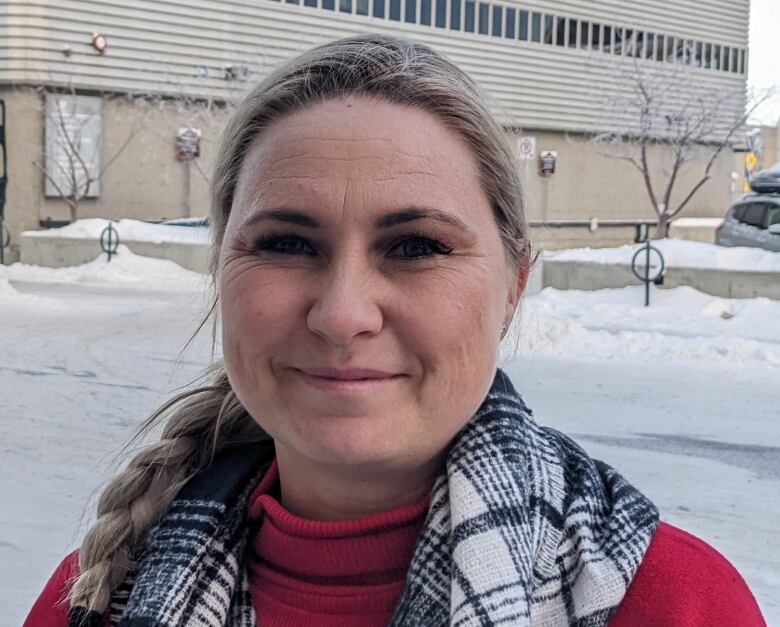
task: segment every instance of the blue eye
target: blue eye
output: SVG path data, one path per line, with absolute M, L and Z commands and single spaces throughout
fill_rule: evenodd
M 391 248 L 391 252 L 397 252 L 394 256 L 406 259 L 419 259 L 428 257 L 434 255 L 447 255 L 453 250 L 445 246 L 437 240 L 422 236 L 412 236 L 410 237 L 405 237 L 396 241 Z
M 263 251 L 288 255 L 305 255 L 314 256 L 316 253 L 305 239 L 295 236 L 287 235 L 285 236 L 268 236 L 262 237 L 256 240 L 254 248 L 258 251 Z

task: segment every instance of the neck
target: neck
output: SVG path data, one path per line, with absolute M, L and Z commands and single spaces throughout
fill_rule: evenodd
M 299 457 L 292 451 L 277 444 L 276 453 L 281 491 L 281 503 L 288 512 L 304 519 L 322 521 L 350 520 L 363 518 L 418 502 L 430 491 L 443 463 L 443 457 L 439 456 L 427 463 L 410 468 L 390 468 L 371 465 L 362 467 L 321 465 Z

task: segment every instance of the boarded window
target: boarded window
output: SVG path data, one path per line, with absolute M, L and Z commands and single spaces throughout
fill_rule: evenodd
M 101 164 L 102 99 L 98 97 L 46 94 L 45 145 L 45 168 L 48 175 L 45 182 L 45 196 L 90 197 L 98 197 L 100 193 L 100 184 L 99 175 Z

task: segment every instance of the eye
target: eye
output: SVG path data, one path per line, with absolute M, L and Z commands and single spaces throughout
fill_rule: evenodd
M 402 238 L 395 241 L 391 247 L 390 251 L 392 256 L 399 257 L 405 259 L 419 259 L 439 254 L 445 256 L 453 250 L 437 240 L 429 237 L 416 235 Z
M 294 235 L 271 235 L 258 238 L 255 242 L 254 249 L 257 251 L 262 251 L 287 255 L 302 255 L 315 256 L 316 253 L 308 242 L 304 239 Z

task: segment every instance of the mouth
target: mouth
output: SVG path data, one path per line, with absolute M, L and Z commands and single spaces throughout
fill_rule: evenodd
M 354 394 L 374 392 L 398 380 L 404 376 L 383 371 L 370 369 L 348 369 L 318 368 L 292 368 L 292 370 L 302 382 L 311 388 L 325 392 L 344 394 Z

